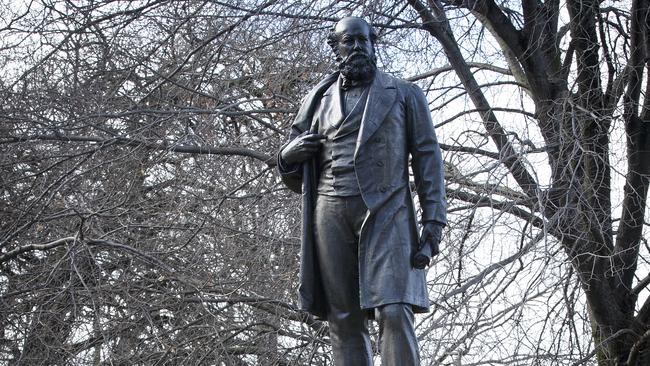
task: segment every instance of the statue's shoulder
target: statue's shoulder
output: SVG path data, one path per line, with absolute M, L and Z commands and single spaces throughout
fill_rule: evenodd
M 302 98 L 300 102 L 301 108 L 306 105 L 313 106 L 313 104 L 318 102 L 327 89 L 338 79 L 338 72 L 334 73 L 328 74 L 316 84 L 312 86 L 308 93 Z
M 402 90 L 403 92 L 410 93 L 421 91 L 420 87 L 414 83 L 410 81 L 403 79 L 397 77 L 382 71 L 379 71 L 384 81 L 385 85 L 391 85 L 398 89 Z
M 338 71 L 334 73 L 328 74 L 310 89 L 309 95 L 321 94 L 326 90 L 333 84 L 337 81 L 339 75 Z

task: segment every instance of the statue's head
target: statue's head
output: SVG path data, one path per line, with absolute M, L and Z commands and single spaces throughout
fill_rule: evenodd
M 371 25 L 368 24 L 364 19 L 356 17 L 346 17 L 337 22 L 331 30 L 328 36 L 328 43 L 331 47 L 339 64 L 339 69 L 344 76 L 353 80 L 366 80 L 372 78 L 376 70 L 376 58 L 374 50 L 374 46 L 377 36 Z

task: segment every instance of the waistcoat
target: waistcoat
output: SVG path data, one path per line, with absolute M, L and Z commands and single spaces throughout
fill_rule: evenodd
M 345 100 L 342 101 L 346 115 L 342 121 L 321 121 L 319 128 L 319 133 L 326 135 L 327 139 L 323 143 L 320 153 L 320 177 L 318 187 L 318 194 L 334 196 L 354 196 L 360 194 L 358 182 L 354 168 L 354 153 L 358 134 L 366 103 L 369 88 L 367 86 L 354 106 L 346 106 Z

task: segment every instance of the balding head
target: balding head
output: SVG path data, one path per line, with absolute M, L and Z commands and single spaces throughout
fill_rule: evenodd
M 363 18 L 355 17 L 344 17 L 336 23 L 333 28 L 334 33 L 339 37 L 345 33 L 353 31 L 356 32 L 364 32 L 369 35 L 374 32 L 371 25 L 366 22 Z
M 350 37 L 361 36 L 365 37 L 370 43 L 371 53 L 374 54 L 374 45 L 377 39 L 377 36 L 372 26 L 362 18 L 356 17 L 345 17 L 338 21 L 331 29 L 327 41 L 335 54 L 338 62 L 347 57 L 341 53 L 345 53 L 345 50 L 341 50 L 341 43 L 346 36 Z
M 356 17 L 347 17 L 342 19 L 333 26 L 328 37 L 328 43 L 332 48 L 337 60 L 339 69 L 345 80 L 366 81 L 372 80 L 376 70 L 376 59 L 374 49 L 374 43 L 377 37 L 373 29 L 364 19 Z

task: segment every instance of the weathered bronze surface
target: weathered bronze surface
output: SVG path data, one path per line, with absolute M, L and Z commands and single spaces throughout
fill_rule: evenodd
M 377 36 L 371 26 L 361 18 L 349 17 L 338 21 L 327 39 L 339 62 L 339 71 L 326 76 L 306 97 L 292 126 L 289 141 L 278 153 L 278 167 L 285 185 L 303 197 L 303 223 L 300 297 L 302 309 L 329 321 L 335 365 L 373 365 L 367 326 L 368 318 L 378 318 L 382 336 L 380 348 L 383 365 L 419 365 L 419 357 L 413 325 L 413 313 L 428 311 L 429 305 L 424 269 L 430 256 L 438 253 L 442 227 L 446 224 L 446 209 L 442 158 L 425 96 L 418 86 L 377 70 L 374 47 Z M 422 214 L 423 229 L 418 239 L 416 217 L 409 182 L 408 166 L 409 154 Z

